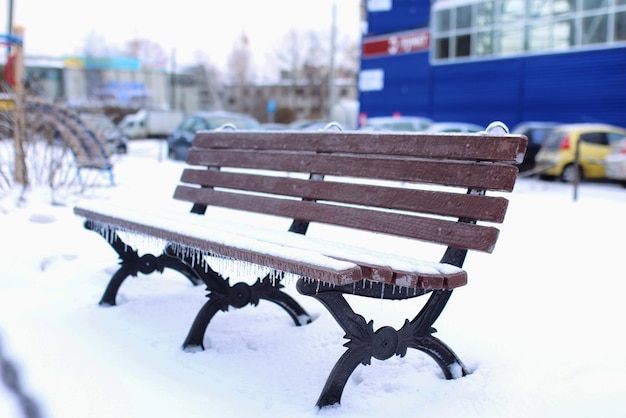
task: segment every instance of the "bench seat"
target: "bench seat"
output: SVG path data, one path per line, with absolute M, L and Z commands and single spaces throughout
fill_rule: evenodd
M 105 207 L 96 203 L 84 203 L 74 208 L 74 213 L 98 224 L 101 228 L 113 227 L 117 230 L 151 236 L 176 245 L 181 252 L 185 248 L 191 248 L 204 254 L 249 262 L 304 277 L 312 277 L 332 285 L 344 285 L 364 280 L 380 282 L 401 287 L 431 290 L 456 288 L 467 283 L 467 274 L 463 269 L 449 264 L 421 260 L 378 251 L 319 238 L 283 231 L 238 223 L 232 220 L 198 215 L 193 213 L 181 213 L 164 210 L 147 212 L 139 209 L 110 204 Z

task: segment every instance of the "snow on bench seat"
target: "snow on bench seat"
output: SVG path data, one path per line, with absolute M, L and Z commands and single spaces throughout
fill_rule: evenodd
M 376 251 L 370 249 L 289 232 L 237 223 L 230 219 L 223 219 L 189 213 L 180 213 L 164 210 L 148 212 L 131 208 L 109 204 L 105 207 L 94 202 L 81 204 L 73 209 L 76 214 L 99 223 L 103 227 L 110 226 L 125 231 L 148 235 L 211 255 L 215 255 L 248 262 L 337 285 L 349 284 L 364 279 L 404 287 L 430 289 L 450 289 L 467 284 L 467 273 L 460 268 L 449 264 L 432 262 Z

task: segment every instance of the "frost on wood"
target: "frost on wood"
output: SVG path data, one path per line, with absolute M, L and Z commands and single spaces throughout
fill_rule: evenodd
M 207 273 L 209 266 L 226 277 L 239 278 L 258 278 L 267 276 L 272 280 L 281 279 L 289 281 L 296 280 L 302 276 L 287 272 L 278 270 L 265 266 L 232 258 L 191 247 L 156 236 L 143 234 L 137 231 L 123 228 L 102 222 L 93 221 L 94 231 L 100 234 L 110 243 L 114 241 L 116 233 L 123 238 L 125 245 L 139 250 L 144 253 L 159 254 L 164 252 L 166 248 L 170 248 L 176 256 L 191 262 L 191 267 L 202 266 Z
M 360 280 L 362 276 L 360 267 L 353 262 L 339 260 L 309 249 L 284 245 L 241 233 L 206 219 L 206 223 L 197 222 L 203 218 L 195 214 L 173 215 L 169 213 L 154 214 L 122 207 L 107 207 L 105 211 L 93 206 L 74 207 L 75 214 L 104 225 L 112 229 L 142 234 L 161 239 L 169 243 L 175 243 L 189 250 L 230 259 L 234 259 L 252 263 L 304 277 L 314 277 L 327 282 L 338 284 L 346 284 Z
M 142 249 L 150 248 L 152 254 L 157 254 L 166 249 L 192 264 L 207 262 L 216 270 L 230 276 L 265 277 L 273 270 L 284 273 L 286 278 L 305 277 L 336 285 L 345 285 L 363 280 L 385 283 L 385 285 L 429 290 L 454 288 L 466 284 L 467 278 L 465 271 L 453 265 L 425 261 L 392 253 L 386 253 L 293 233 L 243 224 L 231 219 L 221 219 L 189 213 L 147 212 L 125 207 L 108 206 L 104 209 L 93 204 L 75 207 L 75 213 L 90 220 L 110 242 L 115 238 L 109 234 L 120 232 L 129 245 Z M 208 261 L 207 257 L 215 259 Z

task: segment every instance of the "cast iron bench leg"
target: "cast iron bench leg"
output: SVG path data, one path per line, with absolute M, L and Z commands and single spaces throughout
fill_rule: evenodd
M 424 352 L 433 358 L 441 368 L 446 378 L 450 379 L 468 374 L 465 367 L 451 349 L 440 340 L 431 335 L 435 330 L 432 326 L 441 313 L 450 296 L 451 291 L 434 291 L 423 308 L 412 321 L 407 320 L 400 330 L 387 326 L 374 331 L 373 321 L 366 322 L 364 317 L 354 312 L 344 297 L 344 293 L 373 297 L 377 295 L 386 299 L 404 299 L 420 295 L 410 292 L 403 294 L 379 283 L 367 284 L 360 283 L 346 286 L 332 286 L 300 279 L 297 286 L 301 293 L 314 297 L 326 307 L 346 333 L 344 337 L 349 340 L 345 345 L 347 349 L 333 368 L 317 402 L 319 408 L 339 403 L 347 380 L 359 364 L 367 365 L 371 364 L 371 359 L 386 360 L 395 355 L 404 356 L 410 347 Z
M 149 274 L 155 271 L 162 273 L 165 268 L 169 268 L 177 271 L 185 276 L 194 285 L 198 285 L 200 280 L 195 271 L 188 266 L 185 262 L 174 256 L 172 251 L 169 246 L 158 257 L 151 254 L 145 254 L 140 257 L 137 251 L 123 241 L 114 230 L 105 228 L 98 227 L 91 220 L 84 223 L 85 228 L 96 232 L 102 236 L 116 252 L 120 260 L 120 267 L 112 276 L 100 301 L 100 305 L 107 305 L 112 306 L 116 305 L 116 297 L 120 287 L 127 277 L 132 276 L 136 276 L 140 272 L 144 274 Z
M 312 322 L 311 316 L 290 296 L 281 290 L 284 287 L 281 282 L 281 278 L 268 274 L 263 279 L 259 279 L 252 285 L 242 282 L 237 283 L 231 286 L 229 278 L 224 278 L 207 265 L 198 265 L 193 268 L 206 285 L 209 292 L 207 296 L 208 300 L 199 311 L 183 344 L 183 349 L 193 351 L 205 348 L 203 343 L 206 330 L 213 317 L 220 311 L 226 312 L 230 307 L 241 308 L 249 304 L 255 306 L 263 299 L 275 303 L 286 311 L 297 326 L 303 325 Z

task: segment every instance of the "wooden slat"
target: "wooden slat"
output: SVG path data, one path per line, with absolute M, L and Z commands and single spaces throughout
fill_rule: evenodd
M 450 289 L 467 284 L 467 275 L 464 270 L 458 269 L 445 273 L 425 272 L 433 267 L 418 267 L 422 262 L 390 254 L 385 254 L 322 239 L 314 239 L 285 231 L 268 233 L 261 230 L 250 230 L 231 224 L 226 225 L 222 224 L 217 225 L 210 220 L 202 222 L 202 217 L 192 214 L 171 218 L 169 213 L 159 215 L 156 211 L 147 216 L 143 211 L 127 209 L 123 212 L 87 207 L 75 207 L 74 212 L 105 228 L 154 236 L 169 242 L 178 243 L 181 247 L 239 260 L 246 261 L 336 284 L 347 284 L 360 280 L 370 280 L 398 286 L 431 290 L 436 289 Z M 281 248 L 299 249 L 305 252 L 321 255 L 359 266 L 360 270 L 354 269 L 334 270 L 324 263 L 316 264 L 312 260 L 308 262 L 286 257 L 282 254 Z M 224 245 L 211 237 L 216 236 L 220 239 L 224 239 L 224 233 L 231 234 L 253 240 L 260 240 L 263 252 L 243 248 L 236 243 Z M 196 234 L 190 235 L 174 228 L 172 223 L 184 222 L 188 226 L 192 225 Z M 413 266 L 411 271 L 389 266 L 399 263 L 408 266 Z
M 412 272 L 406 273 L 408 272 L 395 271 L 391 284 L 402 287 L 425 289 L 441 289 L 450 290 L 467 284 L 467 273 L 464 271 L 448 275 L 440 274 L 425 275 L 421 274 L 416 274 Z
M 218 187 L 288 196 L 314 200 L 323 200 L 351 204 L 447 216 L 462 217 L 499 223 L 503 221 L 508 202 L 505 198 L 493 196 L 481 196 L 447 192 L 387 187 L 327 181 L 311 181 L 302 179 L 254 175 L 232 172 L 186 169 L 182 175 L 182 182 L 208 187 Z
M 459 159 L 477 161 L 496 161 L 521 162 L 526 149 L 527 139 L 519 135 L 453 134 L 406 133 L 394 132 L 303 132 L 283 131 L 279 132 L 249 131 L 206 131 L 197 133 L 194 143 L 196 147 L 210 149 L 286 150 L 328 153 L 380 154 L 435 158 Z
M 170 225 L 168 219 L 162 218 L 155 221 L 149 215 L 139 221 L 136 217 L 122 216 L 91 210 L 89 208 L 75 207 L 73 213 L 106 226 L 151 236 L 205 253 L 248 262 L 305 277 L 309 277 L 338 285 L 348 284 L 362 280 L 361 268 L 355 265 L 350 269 L 336 270 L 324 263 L 316 263 L 309 257 L 292 258 L 286 253 L 286 249 L 266 243 L 262 249 L 247 248 L 233 243 L 224 243 L 214 239 L 210 231 L 201 237 L 196 234 L 181 232 L 174 224 Z M 245 237 L 238 237 L 238 241 L 246 241 Z
M 505 164 L 487 163 L 471 163 L 405 158 L 376 158 L 365 156 L 313 154 L 296 154 L 285 152 L 216 150 L 212 151 L 191 148 L 187 158 L 189 164 L 209 166 L 241 168 L 249 168 L 306 173 L 399 181 L 406 181 L 498 191 L 512 191 L 518 172 L 517 167 Z
M 315 202 L 295 200 L 279 199 L 261 196 L 221 192 L 209 189 L 199 189 L 182 185 L 177 187 L 174 196 L 177 199 L 206 205 L 210 205 L 267 214 L 306 221 L 318 222 L 412 238 L 460 248 L 472 249 L 487 252 L 492 251 L 498 236 L 497 228 L 410 215 L 326 204 Z

